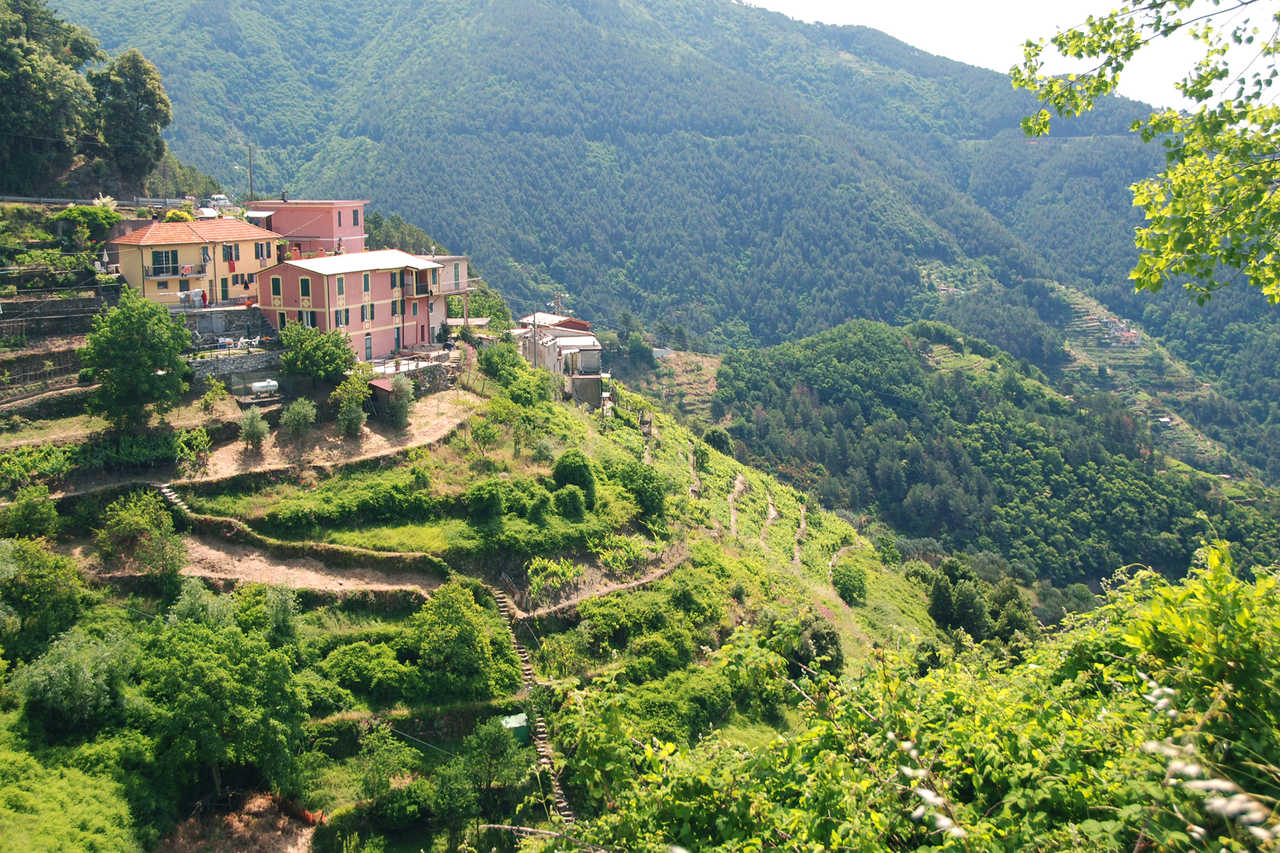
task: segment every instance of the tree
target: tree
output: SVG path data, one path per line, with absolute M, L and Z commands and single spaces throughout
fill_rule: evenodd
M 596 480 L 589 461 L 583 452 L 575 448 L 571 448 L 563 453 L 553 467 L 553 478 L 558 489 L 568 485 L 575 485 L 582 489 L 587 510 L 594 508 L 596 496 Z
M 39 654 L 51 638 L 61 633 L 74 624 L 82 610 L 83 582 L 71 559 L 51 553 L 42 543 L 25 540 L 0 540 L 0 645 L 10 659 L 28 660 Z
M 109 505 L 103 513 L 103 527 L 97 531 L 95 539 L 106 563 L 128 571 L 138 571 L 157 575 L 162 578 L 168 595 L 176 595 L 179 588 L 179 574 L 186 562 L 187 552 L 183 540 L 174 530 L 173 518 L 163 499 L 156 492 L 140 491 L 120 497 Z
M 414 398 L 412 381 L 400 373 L 392 381 L 392 389 L 388 405 L 388 416 L 393 426 L 398 429 L 405 429 L 409 423 L 409 416 Z
M 171 105 L 163 86 L 159 72 L 137 49 L 130 48 L 111 61 L 105 69 L 89 73 L 88 80 L 96 95 L 101 123 L 101 132 L 112 159 L 125 180 L 137 184 L 151 172 L 165 154 L 165 144 L 161 135 L 172 119 Z
M 832 568 L 831 576 L 833 586 L 843 601 L 851 605 L 864 601 L 866 594 L 866 583 L 867 577 L 865 568 L 847 559 L 837 562 Z
M 142 298 L 130 289 L 125 289 L 117 305 L 94 318 L 86 346 L 80 353 L 82 363 L 91 370 L 95 381 L 102 383 L 91 399 L 91 407 L 109 419 L 119 429 L 145 425 L 149 404 L 158 412 L 168 411 L 188 388 L 183 378 L 182 352 L 190 346 L 191 336 L 180 319 L 173 318 L 164 306 Z
M 180 209 L 172 209 L 165 214 L 163 222 L 192 222 L 196 219 L 190 212 Z
M 232 627 L 216 630 L 201 624 L 181 621 L 168 625 L 157 634 L 143 658 L 141 684 L 159 710 L 156 726 L 157 752 L 178 773 L 194 780 L 201 768 L 208 770 L 216 793 L 221 793 L 223 768 L 230 766 L 255 766 L 267 783 L 276 790 L 287 789 L 295 781 L 295 758 L 306 715 L 301 692 L 295 684 L 288 654 L 270 648 L 263 637 Z
M 298 323 L 284 326 L 280 333 L 280 340 L 284 350 L 281 356 L 282 369 L 286 374 L 304 376 L 326 382 L 339 382 L 356 363 L 355 355 L 351 348 L 347 334 L 340 329 L 332 329 L 325 331 Z
M 511 731 L 505 727 L 500 719 L 492 718 L 478 725 L 463 741 L 464 759 L 473 783 L 481 792 L 485 807 L 493 809 L 493 788 L 512 786 L 519 782 L 528 769 L 528 765 Z
M 263 443 L 268 433 L 269 428 L 258 407 L 253 405 L 242 417 L 239 426 L 239 436 L 246 446 L 255 453 L 260 452 Z
M 25 487 L 19 490 L 14 500 L 6 507 L 0 510 L 0 535 L 8 536 L 39 537 L 51 535 L 57 527 L 58 517 L 55 502 L 51 500 L 48 487 L 40 484 Z
M 46 653 L 20 672 L 16 686 L 24 701 L 24 712 L 27 719 L 53 733 L 64 734 L 88 732 L 109 721 L 123 709 L 124 678 L 132 666 L 133 648 L 119 637 L 100 639 L 74 629 L 60 637 Z
M 1130 275 L 1139 289 L 1156 291 L 1169 281 L 1190 277 L 1185 287 L 1200 303 L 1241 275 L 1274 303 L 1280 303 L 1280 254 L 1273 251 L 1273 236 L 1280 228 L 1280 199 L 1273 190 L 1280 178 L 1280 108 L 1271 103 L 1271 86 L 1276 77 L 1275 56 L 1280 44 L 1280 12 L 1267 11 L 1260 22 L 1241 11 L 1252 2 L 1202 4 L 1192 0 L 1128 0 L 1107 15 L 1090 16 L 1083 26 L 1057 33 L 1049 42 L 1063 56 L 1097 63 L 1088 72 L 1056 77 L 1044 73 L 1044 40 L 1026 42 L 1024 63 L 1010 70 L 1015 86 L 1034 91 L 1046 107 L 1023 121 L 1024 130 L 1035 136 L 1049 132 L 1051 109 L 1060 116 L 1074 116 L 1093 108 L 1100 97 L 1115 91 L 1122 71 L 1134 56 L 1154 41 L 1185 31 L 1203 45 L 1203 55 L 1175 87 L 1196 106 L 1193 111 L 1160 110 L 1131 126 L 1148 142 L 1159 138 L 1165 148 L 1165 170 L 1132 186 L 1134 203 L 1143 209 L 1148 223 L 1135 234 L 1140 256 Z
M 316 420 L 317 410 L 315 403 L 306 398 L 298 398 L 291 403 L 284 410 L 280 419 L 280 430 L 291 440 L 299 440 L 306 435 Z
M 367 418 L 363 406 L 372 394 L 369 382 L 372 377 L 372 369 L 363 362 L 355 365 L 330 396 L 330 402 L 338 408 L 337 421 L 340 432 L 345 436 L 352 437 L 358 436 Z
M 366 799 L 374 799 L 390 791 L 393 779 L 404 774 L 420 763 L 421 757 L 417 750 L 405 743 L 393 733 L 389 724 L 381 724 L 371 729 L 361 738 L 359 758 L 360 770 L 360 791 Z
M 448 696 L 451 700 L 485 698 L 498 694 L 503 680 L 500 676 L 484 615 L 469 589 L 465 585 L 455 582 L 442 585 L 411 619 L 408 637 L 426 681 L 427 692 L 433 699 Z
M 0 184 L 20 192 L 40 189 L 70 164 L 85 136 L 94 126 L 95 106 L 93 89 L 78 71 L 88 62 L 102 57 L 96 41 L 84 30 L 57 19 L 40 0 L 0 5 L 0 73 L 5 83 L 0 89 L 0 126 L 6 131 L 0 137 Z

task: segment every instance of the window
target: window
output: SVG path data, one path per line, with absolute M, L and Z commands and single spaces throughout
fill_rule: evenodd
M 360 309 L 360 319 L 363 323 L 367 320 L 367 307 L 365 304 L 361 304 Z
M 263 244 L 264 250 L 263 257 L 269 259 L 272 257 L 272 242 L 267 242 Z
M 393 317 L 397 316 L 397 301 L 393 299 L 391 302 L 391 316 Z
M 169 286 L 169 282 L 165 280 L 157 281 L 157 288 L 161 290 L 167 290 Z
M 152 252 L 152 275 L 159 276 L 176 276 L 178 272 L 178 250 L 159 250 Z
M 350 326 L 350 309 L 346 307 L 343 311 L 343 326 Z
M 310 278 L 306 277 L 300 277 L 299 282 L 300 292 L 300 296 L 304 298 L 309 298 L 311 294 L 310 289 Z
M 240 246 L 237 242 L 233 248 L 234 260 L 239 261 L 240 259 Z
M 190 281 L 186 279 L 179 280 L 179 292 L 190 292 Z
M 334 327 L 342 327 L 342 309 L 335 309 L 334 320 Z
M 367 295 L 370 291 L 370 274 L 366 272 L 363 275 L 363 292 Z
M 399 302 L 399 306 L 400 314 L 403 315 L 405 311 L 405 301 L 402 297 Z
M 371 303 L 369 305 L 369 320 L 372 321 L 375 319 L 375 304 Z
M 336 292 L 338 296 L 344 296 L 345 292 L 345 280 L 344 276 L 338 276 L 336 279 Z
M 254 255 L 255 259 L 260 259 L 262 256 L 262 244 L 258 242 L 254 242 Z
M 372 338 L 370 333 L 366 333 L 364 337 L 365 358 L 367 362 L 372 360 Z
M 309 325 L 313 328 L 317 326 L 317 311 L 308 311 L 308 317 Z
M 460 263 L 454 263 L 453 265 L 454 281 L 456 286 L 460 281 Z
M 431 282 L 433 286 L 438 284 L 438 269 L 431 269 Z
M 223 244 L 221 248 L 222 250 L 222 259 L 225 263 L 233 260 L 233 248 L 231 244 Z
M 256 283 L 256 273 L 249 273 L 246 278 L 246 288 L 250 284 Z
M 428 313 L 430 314 L 434 312 L 434 302 L 429 300 L 428 305 Z
M 278 312 L 278 328 L 282 329 L 285 327 L 287 320 L 287 316 L 285 312 L 281 311 L 282 312 Z
M 337 224 L 338 228 L 342 228 L 342 213 L 340 209 L 337 213 Z
M 211 247 L 206 245 L 201 247 L 202 263 L 207 264 L 211 261 Z
M 412 316 L 417 318 L 419 311 L 419 304 L 415 301 L 412 305 Z
M 231 276 L 231 284 L 234 286 L 238 286 L 242 284 L 242 274 L 236 273 Z
M 360 209 L 352 209 L 351 223 L 354 228 L 360 225 Z
M 277 297 L 281 296 L 281 278 L 278 276 L 272 276 L 270 280 L 271 294 L 273 297 Z

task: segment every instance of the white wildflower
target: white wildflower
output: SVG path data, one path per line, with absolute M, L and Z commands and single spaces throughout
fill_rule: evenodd
M 1250 826 L 1248 830 L 1259 842 L 1265 844 L 1270 842 L 1275 839 L 1277 833 L 1264 827 Z
M 912 779 L 918 779 L 922 778 L 926 775 L 926 771 L 918 768 L 914 768 L 904 765 L 899 765 L 899 771 L 905 778 Z
M 938 794 L 927 788 L 919 787 L 914 790 L 916 795 L 928 805 L 934 807 L 938 807 L 942 805 L 944 801 Z
M 923 819 L 927 811 L 926 807 L 924 805 L 920 805 L 911 812 L 910 815 L 911 819 L 918 822 Z
M 1198 763 L 1185 761 L 1180 759 L 1175 759 L 1169 763 L 1168 773 L 1172 776 L 1186 778 L 1195 778 L 1202 775 L 1202 767 Z
M 1227 794 L 1238 792 L 1241 789 L 1234 783 L 1226 779 L 1214 778 L 1216 779 L 1194 780 L 1186 782 L 1184 786 L 1189 789 L 1204 793 Z

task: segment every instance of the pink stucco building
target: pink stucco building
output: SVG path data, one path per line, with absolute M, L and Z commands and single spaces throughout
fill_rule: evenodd
M 369 200 L 299 200 L 273 199 L 251 202 L 246 215 L 247 219 L 282 236 L 288 243 L 287 250 L 295 257 L 308 257 L 324 254 L 364 252 L 365 248 L 364 209 Z
M 367 361 L 438 343 L 447 313 L 447 297 L 469 290 L 465 277 L 466 258 L 452 255 L 446 265 L 428 256 L 416 256 L 396 249 L 383 250 L 287 260 L 258 273 L 259 305 L 266 318 L 277 330 L 290 323 L 299 322 L 325 330 L 336 328 L 346 331 L 357 358 Z M 457 285 L 451 278 L 455 256 L 462 269 Z

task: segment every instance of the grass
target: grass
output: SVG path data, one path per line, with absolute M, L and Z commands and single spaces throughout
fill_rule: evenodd
M 469 550 L 480 546 L 481 540 L 474 527 L 463 519 L 443 519 L 434 522 L 363 526 L 355 530 L 331 530 L 324 533 L 324 541 L 379 550 L 441 554 L 451 549 Z

